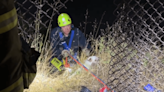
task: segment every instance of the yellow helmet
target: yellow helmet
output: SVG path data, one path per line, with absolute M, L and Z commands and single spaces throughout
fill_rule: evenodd
M 62 27 L 68 25 L 72 23 L 72 21 L 69 15 L 65 13 L 61 13 L 58 17 L 58 23 L 59 27 Z

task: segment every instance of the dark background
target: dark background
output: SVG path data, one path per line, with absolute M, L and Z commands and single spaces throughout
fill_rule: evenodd
M 65 12 L 69 13 L 72 18 L 74 24 L 77 26 L 80 24 L 78 23 L 84 21 L 84 13 L 85 15 L 87 8 L 88 10 L 88 11 L 90 18 L 89 16 L 89 21 L 94 21 L 96 19 L 99 21 L 103 13 L 106 11 L 105 15 L 103 19 L 103 21 L 108 21 L 111 25 L 113 21 L 114 21 L 115 17 L 113 14 L 114 10 L 116 9 L 116 5 L 114 5 L 113 1 L 115 0 L 73 0 L 75 1 L 66 3 L 66 5 L 67 9 L 64 8 L 60 10 L 60 14 L 61 12 Z
M 66 5 L 67 9 L 63 8 L 59 11 L 60 13 L 65 12 L 69 14 L 71 16 L 73 23 L 76 27 L 79 27 L 80 23 L 84 26 L 86 10 L 88 10 L 88 20 L 87 20 L 88 22 L 87 27 L 85 31 L 87 31 L 86 33 L 89 33 L 93 31 L 93 26 L 92 28 L 93 23 L 95 20 L 96 18 L 97 22 L 98 23 L 99 23 L 101 18 L 104 12 L 106 14 L 104 15 L 101 23 L 102 23 L 101 28 L 105 28 L 105 23 L 108 22 L 111 26 L 114 21 L 116 17 L 113 13 L 116 8 L 116 5 L 114 4 L 114 0 L 73 0 L 73 2 L 70 2 L 66 3 Z M 54 18 L 53 25 L 53 27 L 56 27 L 57 26 L 57 22 Z M 57 15 L 55 18 L 57 19 Z M 82 30 L 83 31 L 84 33 L 84 30 Z
M 59 10 L 59 13 L 63 13 L 64 12 L 69 14 L 75 27 L 79 27 L 83 33 L 88 34 L 91 32 L 93 32 L 93 23 L 95 20 L 96 18 L 97 22 L 98 23 L 99 23 L 101 18 L 104 12 L 106 14 L 104 15 L 101 23 L 102 23 L 100 27 L 102 30 L 102 28 L 105 29 L 106 25 L 105 23 L 108 22 L 110 26 L 112 24 L 116 18 L 116 17 L 113 13 L 117 6 L 114 4 L 114 0 L 73 0 L 73 2 L 69 1 L 64 5 L 68 8 L 67 9 L 63 7 L 63 8 Z M 35 20 L 35 16 L 37 12 L 35 11 L 37 10 L 36 5 L 34 5 L 31 1 L 35 2 L 35 0 L 25 0 L 27 1 L 21 0 L 17 0 L 15 1 L 20 3 L 19 4 L 17 3 L 15 4 L 18 9 L 19 7 L 18 15 L 21 11 L 21 15 L 23 15 L 23 17 L 27 17 L 23 19 L 25 20 L 28 21 L 33 21 Z M 47 4 L 46 2 L 45 4 L 43 8 L 42 7 L 43 11 L 47 11 L 49 8 L 49 11 L 45 13 L 47 13 L 50 15 L 51 15 L 53 11 Z M 58 14 L 56 14 L 53 18 L 52 24 L 52 28 L 57 27 L 57 20 Z M 86 25 L 84 25 L 85 19 L 86 10 L 88 10 L 88 20 L 87 18 L 88 23 L 85 30 L 82 28 Z M 51 20 L 48 18 L 43 14 L 42 20 L 43 22 L 44 25 L 45 23 L 48 27 L 49 22 L 47 20 Z M 50 4 L 54 2 L 53 0 L 45 0 Z M 44 35 L 46 33 L 43 29 L 42 31 Z M 61 2 L 64 2 L 66 0 L 61 0 Z M 81 27 L 80 28 L 80 23 L 82 24 L 82 27 Z M 47 23 L 45 22 L 47 21 Z M 45 2 L 44 0 L 43 1 Z M 30 7 L 32 8 L 29 8 Z M 100 35 L 100 32 L 99 33 Z

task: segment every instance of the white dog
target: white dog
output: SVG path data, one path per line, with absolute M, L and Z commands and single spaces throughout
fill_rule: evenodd
M 91 69 L 93 65 L 94 66 L 95 65 L 100 61 L 98 57 L 96 56 L 91 56 L 88 58 L 87 59 L 84 64 L 84 65 L 87 69 Z
M 83 65 L 89 70 L 95 65 L 98 64 L 99 60 L 100 61 L 98 57 L 96 56 L 91 56 L 88 58 L 87 59 Z M 70 78 L 78 73 L 82 70 L 82 67 L 78 68 L 71 76 L 68 77 Z

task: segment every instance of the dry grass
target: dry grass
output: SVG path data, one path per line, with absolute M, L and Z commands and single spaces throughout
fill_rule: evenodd
M 149 47 L 145 47 L 140 44 L 135 48 L 134 44 L 130 46 L 131 40 L 130 35 L 127 36 L 126 33 L 131 32 L 131 30 L 122 30 L 122 24 L 125 24 L 122 20 L 122 15 L 120 19 L 116 24 L 112 26 L 112 34 L 107 35 L 111 29 L 108 24 L 103 36 L 94 41 L 94 37 L 97 34 L 98 30 L 104 30 L 100 29 L 101 19 L 100 23 L 94 22 L 93 29 L 93 34 L 97 33 L 93 36 L 89 35 L 89 36 L 93 42 L 94 53 L 91 55 L 96 55 L 101 59 L 98 65 L 94 67 L 91 71 L 95 73 L 101 79 L 110 84 L 112 84 L 108 86 L 116 87 L 116 89 L 122 92 L 126 92 L 130 90 L 135 91 L 133 88 L 142 91 L 143 87 L 147 84 L 153 84 L 154 87 L 158 89 L 163 89 L 164 84 L 163 75 L 164 77 L 163 66 L 164 60 L 163 56 L 163 52 L 155 50 L 150 50 Z M 71 78 L 68 77 L 70 76 L 66 71 L 62 73 L 57 72 L 52 75 L 49 74 L 49 71 L 53 68 L 48 66 L 49 59 L 51 58 L 52 52 L 51 54 L 52 49 L 48 45 L 45 39 L 44 43 L 43 40 L 42 35 L 38 32 L 41 27 L 40 23 L 40 19 L 41 10 L 39 10 L 36 16 L 36 19 L 34 25 L 32 25 L 36 32 L 33 34 L 34 38 L 29 38 L 33 40 L 32 46 L 38 51 L 42 53 L 37 63 L 37 74 L 33 82 L 28 90 L 25 90 L 25 92 L 79 92 L 81 86 L 85 86 L 93 92 L 97 91 L 103 86 L 94 78 L 87 72 L 83 70 L 81 73 L 77 74 Z M 63 4 L 60 0 L 54 2 L 53 8 L 56 10 L 52 12 L 52 18 L 55 14 L 55 12 L 59 13 L 60 8 L 65 7 L 65 3 L 70 0 L 66 0 Z M 46 28 L 47 30 L 46 39 L 51 28 L 52 20 L 50 20 L 48 25 Z M 86 28 L 88 21 L 87 22 L 88 15 L 88 11 L 85 17 L 84 30 L 86 32 Z M 88 58 L 84 55 L 78 58 L 83 63 Z M 71 69 L 74 71 L 81 66 L 77 65 Z M 22 26 L 22 31 L 26 32 L 28 28 Z M 138 86 L 135 82 L 138 77 Z M 141 70 L 136 74 L 136 69 Z M 40 5 L 42 5 L 42 0 L 40 0 Z M 140 48 L 137 47 L 142 47 L 142 51 Z M 107 37 L 111 35 L 113 37 Z M 101 20 L 103 18 L 103 14 L 102 16 Z M 30 41 L 28 38 L 26 40 Z M 105 39 L 108 38 L 108 40 Z M 145 42 L 140 42 L 143 43 Z
M 103 37 L 100 37 L 93 41 L 92 49 L 93 47 L 95 52 L 91 54 L 97 56 L 100 58 L 100 62 L 95 67 L 91 69 L 91 71 L 105 82 L 110 82 L 110 86 L 114 87 L 118 86 L 117 90 L 121 90 L 122 88 L 126 88 L 126 92 L 128 90 L 133 90 L 128 88 L 129 83 L 131 87 L 140 89 L 141 91 L 142 92 L 143 87 L 148 84 L 148 83 L 153 85 L 154 87 L 158 89 L 162 89 L 163 85 L 163 79 L 162 79 L 164 74 L 162 71 L 161 59 L 163 59 L 163 55 L 156 50 L 152 51 L 145 51 L 140 49 L 142 53 L 138 52 L 138 50 L 130 46 L 129 47 L 127 42 L 121 42 L 121 44 L 118 43 L 108 35 L 104 35 Z M 28 90 L 25 90 L 25 92 L 78 92 L 81 90 L 81 86 L 86 86 L 87 88 L 93 92 L 97 92 L 103 85 L 96 80 L 90 73 L 84 70 L 80 73 L 70 78 L 68 77 L 72 74 L 67 73 L 67 71 L 61 72 L 56 72 L 50 76 L 49 72 L 52 68 L 47 66 L 50 58 L 51 58 L 52 53 L 50 52 L 53 50 L 46 45 L 45 46 L 44 50 L 42 50 L 42 54 L 37 64 L 37 71 L 38 69 L 37 75 L 33 82 Z M 139 84 L 140 85 L 136 86 L 136 74 L 135 69 L 137 69 L 137 67 L 139 67 L 141 75 L 137 75 L 138 76 Z M 88 58 L 82 53 L 81 57 L 78 57 L 81 62 L 84 63 L 84 61 Z M 136 61 L 140 61 L 141 62 L 141 66 L 135 66 Z M 74 71 L 81 66 L 75 65 L 72 69 Z M 107 41 L 106 38 L 111 39 Z M 125 59 L 122 61 L 123 57 Z M 114 65 L 115 62 L 119 62 L 115 64 Z M 123 56 L 128 55 L 125 57 Z M 110 73 L 115 72 L 112 74 Z M 113 48 L 115 49 L 110 49 Z M 114 56 L 113 58 L 111 57 Z M 128 61 L 128 66 L 127 64 Z M 112 64 L 112 69 L 111 67 Z
M 31 84 L 29 89 L 24 91 L 25 92 L 78 92 L 81 90 L 81 86 L 85 86 L 90 90 L 93 92 L 97 92 L 103 85 L 99 82 L 88 72 L 83 69 L 80 73 L 76 74 L 75 76 L 69 77 L 71 74 L 66 71 L 65 71 L 62 73 L 58 71 L 53 74 L 49 74 L 49 72 L 51 69 L 52 68 L 48 66 L 49 59 L 51 58 L 51 48 L 48 49 L 50 50 L 46 50 L 47 53 L 42 54 L 39 60 L 43 60 L 37 62 L 37 74 L 32 84 Z M 98 51 L 91 55 L 95 55 L 99 57 L 100 59 L 99 63 L 91 69 L 91 71 L 105 82 L 107 82 L 109 67 L 108 64 L 110 60 L 110 52 L 109 48 L 106 48 L 104 44 L 104 39 L 103 37 L 93 42 L 100 42 L 95 44 L 94 43 L 94 47 L 101 47 L 101 49 L 95 49 Z M 81 57 L 78 57 L 81 62 L 84 63 L 84 61 L 88 58 L 85 56 L 86 55 L 82 53 Z M 76 65 L 72 68 L 73 72 L 78 69 L 77 68 L 81 67 L 78 65 Z
M 93 92 L 95 92 L 99 90 L 99 89 L 104 86 L 100 84 L 90 73 L 83 70 L 81 73 L 77 74 L 71 78 L 68 77 L 70 76 L 66 73 L 68 72 L 61 73 L 57 72 L 53 74 L 49 74 L 50 70 L 53 68 L 48 66 L 49 61 L 52 56 L 52 48 L 49 48 L 48 42 L 45 42 L 48 40 L 43 41 L 43 35 L 40 34 L 39 31 L 42 26 L 40 22 L 41 18 L 41 15 L 40 15 L 43 10 L 38 9 L 40 10 L 36 11 L 39 12 L 34 16 L 36 16 L 33 27 L 35 32 L 32 34 L 28 34 L 28 32 L 29 31 L 25 30 L 25 27 L 22 27 L 19 23 L 20 27 L 24 30 L 22 30 L 24 38 L 29 42 L 29 40 L 32 40 L 33 41 L 31 45 L 31 47 L 35 48 L 35 50 L 40 52 L 42 54 L 41 55 L 37 62 L 37 74 L 32 84 L 31 84 L 29 89 L 24 90 L 24 92 L 72 92 L 79 91 L 81 88 L 81 86 L 85 86 Z M 100 39 L 95 40 L 97 41 L 93 41 L 97 43 L 93 43 L 93 47 L 95 48 L 95 53 L 91 55 L 95 55 L 99 57 L 100 59 L 100 61 L 98 65 L 94 67 L 91 71 L 100 78 L 106 82 L 107 82 L 109 67 L 108 65 L 110 60 L 110 55 L 109 53 L 110 51 L 108 47 L 104 47 L 107 45 L 104 41 L 104 38 Z M 56 14 L 55 12 L 59 13 L 60 8 L 65 7 L 65 3 L 71 0 L 67 0 L 63 3 L 59 0 L 58 1 L 54 1 L 55 5 L 53 5 L 54 10 L 51 17 L 52 17 Z M 50 32 L 52 25 L 52 20 L 50 20 L 49 23 L 49 25 L 45 27 L 47 32 L 45 39 L 46 38 L 47 38 L 49 32 Z M 82 57 L 78 57 L 81 62 L 84 63 L 84 62 L 87 58 L 84 54 L 80 56 Z M 72 68 L 74 71 L 81 66 L 77 65 L 73 68 Z M 98 31 L 101 23 L 100 22 L 98 28 L 95 27 L 94 29 Z M 41 0 L 39 4 L 42 6 L 44 2 Z M 26 38 L 27 34 L 30 37 L 34 37 L 32 38 Z M 28 29 L 29 25 L 27 25 L 26 27 L 27 30 Z M 32 22 L 33 23 L 28 23 L 30 24 L 34 23 Z M 100 47 L 100 49 L 97 48 Z M 86 29 L 86 24 L 85 27 Z

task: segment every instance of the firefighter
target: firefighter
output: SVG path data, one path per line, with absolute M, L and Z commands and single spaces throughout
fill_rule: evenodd
M 72 21 L 70 17 L 67 13 L 61 13 L 58 17 L 58 26 L 60 26 L 53 29 L 52 30 L 50 36 L 51 37 L 50 41 L 54 50 L 54 53 L 53 58 L 56 57 L 60 60 L 62 61 L 63 56 L 64 57 L 68 57 L 66 56 L 65 56 L 67 52 L 73 53 L 74 58 L 76 58 L 80 49 L 84 52 L 85 52 L 87 56 L 90 54 L 91 46 L 88 44 L 86 39 L 84 35 L 78 28 L 74 27 L 74 24 L 73 26 Z
M 14 0 L 1 0 L 0 3 L 0 92 L 23 92 L 23 90 L 29 87 L 35 76 L 36 72 L 36 61 L 40 54 L 33 49 L 30 48 L 26 42 L 18 36 L 18 32 L 17 23 L 18 21 L 17 16 L 16 9 L 14 5 Z

